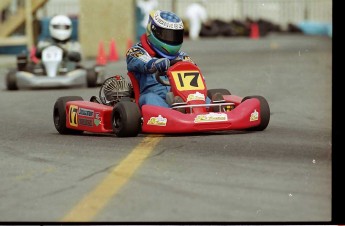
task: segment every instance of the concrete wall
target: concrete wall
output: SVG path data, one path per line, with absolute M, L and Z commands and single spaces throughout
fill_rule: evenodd
M 84 58 L 92 58 L 97 56 L 99 43 L 103 42 L 106 54 L 108 54 L 111 40 L 114 39 L 118 55 L 119 55 L 120 59 L 124 59 L 125 53 L 127 49 L 127 39 L 134 40 L 134 34 L 135 30 L 134 26 L 135 22 L 135 6 L 133 0 L 101 0 L 97 1 L 93 0 L 79 0 L 80 7 L 79 18 L 79 40 L 83 49 Z

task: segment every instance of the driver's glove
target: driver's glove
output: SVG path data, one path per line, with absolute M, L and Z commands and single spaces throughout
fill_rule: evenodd
M 72 51 L 67 54 L 68 59 L 75 62 L 79 62 L 81 59 L 81 54 L 78 52 Z
M 146 65 L 147 68 L 150 73 L 161 72 L 161 73 L 166 71 L 169 67 L 170 66 L 170 62 L 169 59 L 165 58 L 159 58 L 161 59 L 154 58 L 150 60 Z
M 35 53 L 35 57 L 41 59 L 42 55 L 42 50 L 44 49 L 40 48 L 37 48 Z

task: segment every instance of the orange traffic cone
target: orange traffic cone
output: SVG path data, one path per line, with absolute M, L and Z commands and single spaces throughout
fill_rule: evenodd
M 106 54 L 105 54 L 103 42 L 101 42 L 103 41 L 99 42 L 98 54 L 97 57 L 96 62 L 97 60 L 97 65 L 106 65 L 107 63 Z
M 110 49 L 108 59 L 110 61 L 115 62 L 119 60 L 119 58 L 118 54 L 116 50 L 116 45 L 114 39 L 112 39 L 110 45 Z
M 251 24 L 250 38 L 253 39 L 259 39 L 260 34 L 259 33 L 259 28 L 258 24 L 254 22 L 254 23 Z
M 40 60 L 36 57 L 36 48 L 34 47 L 32 47 L 30 51 L 30 57 L 31 61 L 35 63 L 35 64 L 39 63 Z

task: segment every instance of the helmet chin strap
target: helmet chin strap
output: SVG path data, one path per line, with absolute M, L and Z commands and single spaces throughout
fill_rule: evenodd
M 140 38 L 141 43 L 144 48 L 149 54 L 152 57 L 156 56 L 157 54 L 150 45 L 147 38 L 146 34 L 143 34 Z

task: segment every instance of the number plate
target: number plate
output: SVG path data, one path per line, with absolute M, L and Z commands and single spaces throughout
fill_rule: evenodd
M 173 71 L 172 74 L 174 81 L 178 90 L 182 91 L 189 90 L 202 90 L 205 88 L 202 79 L 201 75 L 199 71 Z
M 61 61 L 63 53 L 61 48 L 54 46 L 50 46 L 46 48 L 45 48 L 42 53 L 42 60 L 45 61 Z

